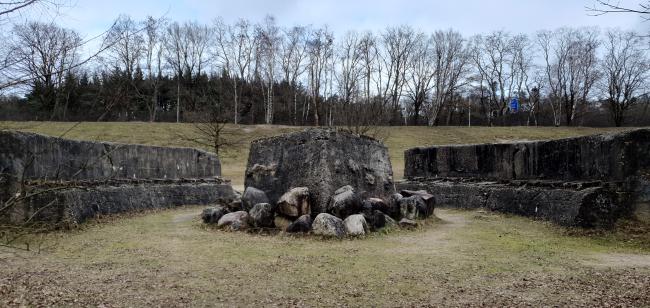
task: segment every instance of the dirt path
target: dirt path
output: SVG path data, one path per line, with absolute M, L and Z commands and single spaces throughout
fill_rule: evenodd
M 173 217 L 172 222 L 172 223 L 177 224 L 185 223 L 190 221 L 196 217 L 199 217 L 201 214 L 201 212 L 202 211 L 199 210 L 189 213 L 178 214 Z
M 650 268 L 650 255 L 633 254 L 615 253 L 603 253 L 594 255 L 595 259 L 584 263 L 587 265 L 598 267 L 619 268 Z

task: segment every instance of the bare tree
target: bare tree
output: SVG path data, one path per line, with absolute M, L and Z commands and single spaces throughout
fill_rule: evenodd
M 233 81 L 234 115 L 234 123 L 239 124 L 239 100 L 241 89 L 239 82 L 247 78 L 247 71 L 252 61 L 254 47 L 254 43 L 252 31 L 250 24 L 247 20 L 243 19 L 238 20 L 233 26 L 226 24 L 221 18 L 214 20 L 215 38 L 217 56 L 223 69 Z
M 412 110 L 411 125 L 418 125 L 421 112 L 426 102 L 430 96 L 432 88 L 432 83 L 436 70 L 435 62 L 436 58 L 434 54 L 433 37 L 425 37 L 422 35 L 420 39 L 415 42 L 407 73 L 406 94 L 411 104 Z
M 587 8 L 588 11 L 597 16 L 610 13 L 632 13 L 641 15 L 646 20 L 650 19 L 650 1 L 640 2 L 636 8 L 621 5 L 619 1 L 596 0 L 593 6 Z
M 44 106 L 51 108 L 50 120 L 63 115 L 61 88 L 65 81 L 67 73 L 71 68 L 75 67 L 79 60 L 79 50 L 82 43 L 80 36 L 74 31 L 62 28 L 50 23 L 32 22 L 14 26 L 14 40 L 11 44 L 10 62 L 14 65 L 10 67 L 11 72 L 16 75 L 15 80 L 27 80 L 31 82 L 30 86 L 37 90 L 38 98 Z
M 280 30 L 276 23 L 275 18 L 269 15 L 267 15 L 264 20 L 263 23 L 257 26 L 257 41 L 259 47 L 257 56 L 260 58 L 264 74 L 266 86 L 266 94 L 265 123 L 268 124 L 273 124 L 274 108 L 274 86 L 276 74 L 276 68 L 278 60 L 278 56 L 280 47 Z
M 9 1 L 4 1 L 0 2 L 0 25 L 2 25 L 13 19 L 12 17 L 16 15 L 28 12 L 32 13 L 36 12 L 45 13 L 56 13 L 60 7 L 64 5 L 66 1 L 60 0 L 11 0 Z
M 352 104 L 356 104 L 359 96 L 360 88 L 359 82 L 362 75 L 360 46 L 359 45 L 359 35 L 355 32 L 349 31 L 342 39 L 337 47 L 336 58 L 339 67 L 336 73 L 337 89 L 339 100 L 342 105 L 341 109 L 344 113 L 345 120 L 347 126 L 352 126 L 354 119 L 353 108 Z
M 645 93 L 639 93 L 643 88 L 648 80 L 650 68 L 650 59 L 642 46 L 643 41 L 635 32 L 623 32 L 619 30 L 611 30 L 606 33 L 606 38 L 604 59 L 601 66 L 604 74 L 602 85 L 603 89 L 606 94 L 606 101 L 609 107 L 611 116 L 616 126 L 619 127 L 623 125 L 625 121 L 626 112 L 639 101 L 639 96 Z
M 398 119 L 400 108 L 400 103 L 406 82 L 406 72 L 408 67 L 408 63 L 414 48 L 415 42 L 419 40 L 418 35 L 410 26 L 388 27 L 382 35 L 382 51 L 377 71 L 378 77 L 378 92 L 384 100 L 386 105 L 390 106 L 391 112 L 391 124 L 397 124 L 402 122 Z
M 333 45 L 334 41 L 333 34 L 326 28 L 319 28 L 312 31 L 307 42 L 308 68 L 310 93 L 314 116 L 314 126 L 320 126 L 320 113 L 319 102 L 321 94 L 321 88 L 323 84 L 324 75 L 327 69 L 328 64 L 333 54 Z
M 160 85 L 162 77 L 162 72 L 163 66 L 162 61 L 164 49 L 163 44 L 163 27 L 166 22 L 164 19 L 156 19 L 150 16 L 144 21 L 145 37 L 145 48 L 146 68 L 148 77 L 147 80 L 152 93 L 151 98 L 146 105 L 149 112 L 149 121 L 151 122 L 155 121 L 159 101 Z
M 435 32 L 431 39 L 433 62 L 433 96 L 429 113 L 429 126 L 438 125 L 440 112 L 445 108 L 451 109 L 450 105 L 454 97 L 454 95 L 458 93 L 459 89 L 467 83 L 466 77 L 469 71 L 470 55 L 466 43 L 461 34 L 452 30 L 444 31 L 439 31 Z M 453 113 L 449 112 L 450 117 Z
M 164 40 L 167 53 L 167 62 L 172 66 L 176 76 L 177 82 L 177 93 L 176 120 L 180 123 L 181 99 L 181 84 L 185 78 L 190 82 L 193 77 L 201 74 L 204 67 L 208 61 L 208 50 L 210 38 L 210 31 L 208 27 L 192 22 L 181 25 L 175 22 L 167 27 L 166 35 Z
M 281 54 L 282 70 L 284 75 L 284 79 L 288 82 L 292 89 L 293 93 L 293 101 L 292 120 L 294 125 L 297 124 L 297 111 L 298 105 L 297 98 L 298 92 L 297 90 L 299 77 L 304 73 L 306 69 L 305 60 L 307 56 L 306 49 L 306 42 L 308 31 L 307 27 L 296 26 L 284 31 L 284 34 L 281 45 Z
M 220 110 L 219 106 L 210 106 L 200 114 L 192 123 L 192 134 L 179 134 L 180 138 L 191 142 L 198 146 L 209 149 L 218 156 L 222 150 L 236 145 L 239 143 L 231 137 L 227 128 L 227 120 L 223 115 L 225 114 Z
M 561 116 L 563 113 L 566 125 L 572 125 L 579 113 L 579 108 L 586 104 L 591 90 L 598 77 L 596 52 L 600 43 L 597 30 L 589 28 L 575 29 L 562 28 L 553 32 L 545 31 L 538 33 L 537 40 L 542 52 L 545 62 L 545 69 L 551 105 L 553 111 L 554 123 L 558 127 L 561 123 Z

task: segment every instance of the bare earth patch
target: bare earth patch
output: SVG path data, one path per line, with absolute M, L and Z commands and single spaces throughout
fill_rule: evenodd
M 650 255 L 633 254 L 615 253 L 602 253 L 594 255 L 594 261 L 588 261 L 584 264 L 604 267 L 625 268 L 650 268 Z

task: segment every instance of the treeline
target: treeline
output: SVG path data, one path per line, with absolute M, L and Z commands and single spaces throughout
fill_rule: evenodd
M 208 112 L 217 112 L 221 121 L 246 124 L 333 125 L 361 126 L 374 125 L 618 125 L 648 125 L 650 61 L 647 40 L 633 32 L 617 30 L 600 31 L 595 28 L 565 28 L 528 35 L 501 31 L 466 37 L 453 30 L 426 33 L 408 26 L 390 27 L 378 32 L 349 32 L 337 39 L 327 27 L 301 26 L 282 28 L 271 15 L 256 24 L 243 19 L 230 24 L 218 18 L 210 24 L 172 22 L 153 18 L 138 22 L 127 16 L 120 16 L 99 44 L 87 41 L 77 32 L 51 23 L 31 22 L 6 26 L 0 70 L 0 118 L 4 120 L 111 121 L 195 121 Z

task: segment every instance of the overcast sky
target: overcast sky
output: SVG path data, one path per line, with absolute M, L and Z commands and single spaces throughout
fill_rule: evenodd
M 221 16 L 227 21 L 233 21 L 239 18 L 246 18 L 252 21 L 259 21 L 267 14 L 275 15 L 280 25 L 286 26 L 311 24 L 316 26 L 326 24 L 338 35 L 352 29 L 359 31 L 384 29 L 387 25 L 407 24 L 427 32 L 442 29 L 453 28 L 467 35 L 488 32 L 492 30 L 505 30 L 513 32 L 533 33 L 541 29 L 552 29 L 564 26 L 599 26 L 603 28 L 611 27 L 648 31 L 650 24 L 633 15 L 623 14 L 612 14 L 596 17 L 590 16 L 585 7 L 593 4 L 594 0 L 412 0 L 393 1 L 389 0 L 212 0 L 112 0 L 105 1 L 90 0 L 71 0 L 71 6 L 63 9 L 57 21 L 67 27 L 75 29 L 86 35 L 98 34 L 106 30 L 119 14 L 127 14 L 136 19 L 142 19 L 148 15 L 163 16 L 176 21 L 194 20 L 207 23 L 217 16 Z M 636 6 L 640 0 L 617 0 L 623 5 Z

